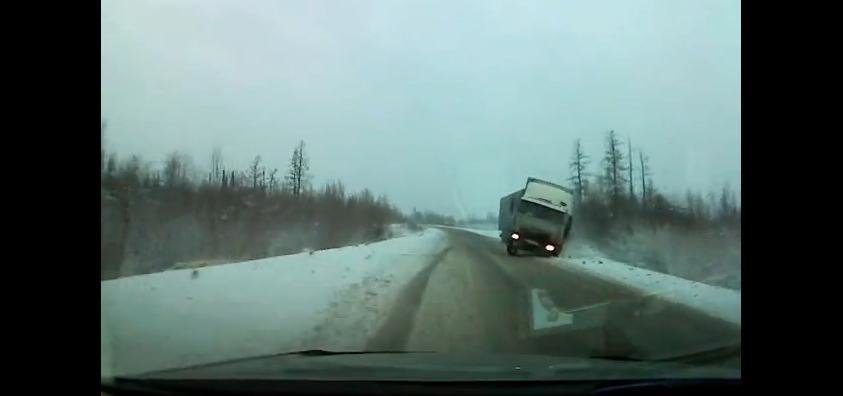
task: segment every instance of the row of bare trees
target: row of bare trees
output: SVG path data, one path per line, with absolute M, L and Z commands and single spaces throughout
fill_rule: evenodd
M 419 211 L 414 207 L 413 210 L 406 220 L 411 227 L 415 227 L 424 224 L 431 224 L 453 226 L 458 223 L 454 216 L 444 215 L 431 211 Z
M 615 130 L 606 133 L 602 155 L 596 172 L 590 172 L 591 159 L 578 138 L 575 142 L 569 166 L 569 181 L 573 188 L 581 220 L 591 225 L 598 222 L 600 233 L 614 223 L 633 219 L 651 224 L 679 224 L 688 226 L 719 225 L 740 226 L 740 208 L 734 192 L 727 183 L 719 192 L 719 199 L 713 191 L 704 195 L 688 190 L 684 203 L 669 199 L 655 188 L 648 157 L 642 149 L 633 149 L 631 139 L 627 138 L 626 146 Z
M 598 191 L 607 194 L 613 201 L 619 201 L 624 198 L 630 199 L 634 201 L 639 200 L 643 203 L 649 202 L 652 197 L 652 173 L 649 166 L 649 158 L 642 149 L 637 149 L 638 155 L 636 159 L 633 153 L 631 139 L 627 138 L 627 152 L 624 153 L 622 142 L 614 130 L 606 133 L 604 152 L 600 162 L 600 173 L 594 174 L 587 169 L 590 164 L 590 156 L 586 154 L 580 139 L 575 140 L 572 158 L 568 165 L 571 175 L 568 179 L 574 187 L 575 197 L 578 202 L 582 202 L 586 192 L 596 193 Z M 641 188 L 640 193 L 636 194 L 635 187 L 639 182 Z M 597 191 L 592 186 L 592 181 L 596 182 Z M 637 176 L 638 182 L 634 181 Z M 624 190 L 628 191 L 625 195 Z
M 612 259 L 684 278 L 739 290 L 741 283 L 741 209 L 734 190 L 727 183 L 718 191 L 711 191 L 705 194 L 688 190 L 684 197 L 668 197 L 655 186 L 648 157 L 642 149 L 633 147 L 629 138 L 624 142 L 615 131 L 608 131 L 605 137 L 602 155 L 594 172 L 590 172 L 590 159 L 580 141 L 576 140 L 569 165 L 571 184 L 574 188 L 576 212 L 573 233 L 594 244 Z
M 277 168 L 268 169 L 263 163 L 263 159 L 259 154 L 255 157 L 245 171 L 234 170 L 225 168 L 221 148 L 213 148 L 210 159 L 210 170 L 205 181 L 206 185 L 217 186 L 223 188 L 236 188 L 248 185 L 254 191 L 259 191 L 265 194 L 273 194 L 285 189 L 295 196 L 299 196 L 307 189 L 310 177 L 309 172 L 309 159 L 305 153 L 305 142 L 300 140 L 293 152 L 287 174 L 283 179 L 279 177 Z M 168 156 L 167 164 L 188 163 L 180 153 L 173 153 Z M 167 169 L 172 167 L 167 165 Z
M 167 270 L 180 263 L 200 261 L 214 263 L 238 261 L 299 252 L 305 249 L 324 249 L 386 238 L 388 223 L 402 220 L 403 216 L 384 196 L 376 197 L 368 190 L 348 194 L 342 182 L 336 181 L 317 189 L 310 185 L 309 162 L 304 142 L 299 142 L 293 150 L 285 177 L 280 177 L 278 169 L 266 166 L 259 155 L 244 170 L 226 167 L 222 151 L 217 148 L 210 154 L 210 169 L 202 171 L 183 153 L 173 152 L 157 167 L 134 155 L 122 160 L 114 153 L 101 152 L 101 279 Z

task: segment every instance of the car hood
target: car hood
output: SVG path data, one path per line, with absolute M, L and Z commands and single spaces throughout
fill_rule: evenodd
M 697 366 L 673 362 L 645 361 L 629 361 L 600 358 L 586 358 L 531 355 L 483 354 L 448 354 L 421 352 L 401 352 L 397 353 L 374 353 L 334 354 L 317 356 L 286 354 L 244 359 L 184 368 L 159 371 L 137 376 L 146 379 L 223 379 L 322 380 L 433 381 L 522 380 L 528 381 L 549 380 L 663 379 L 668 378 L 722 378 L 735 379 L 740 378 L 740 369 L 714 366 Z

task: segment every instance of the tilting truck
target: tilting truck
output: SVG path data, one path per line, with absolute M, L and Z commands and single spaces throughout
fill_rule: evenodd
M 524 188 L 500 198 L 499 221 L 500 238 L 506 245 L 507 254 L 516 255 L 519 250 L 526 250 L 537 251 L 549 256 L 559 256 L 564 246 L 572 225 L 572 193 L 569 189 L 547 181 L 529 177 Z

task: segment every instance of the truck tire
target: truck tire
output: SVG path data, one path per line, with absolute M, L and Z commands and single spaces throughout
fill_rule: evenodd
M 506 245 L 506 247 L 507 253 L 511 256 L 516 256 L 517 254 L 517 250 L 518 250 L 512 243 Z

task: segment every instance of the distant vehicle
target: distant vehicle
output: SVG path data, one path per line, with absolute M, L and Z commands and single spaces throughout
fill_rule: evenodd
M 569 189 L 553 183 L 530 177 L 527 181 L 525 188 L 503 197 L 500 201 L 499 220 L 500 239 L 506 244 L 507 252 L 511 255 L 516 255 L 519 249 L 541 251 L 548 255 L 557 256 L 561 253 L 572 226 L 572 218 L 571 211 L 573 194 Z

